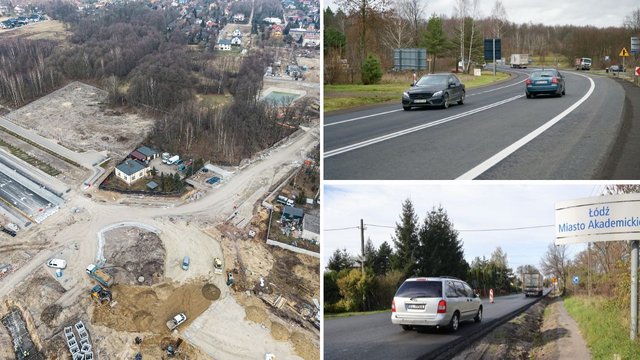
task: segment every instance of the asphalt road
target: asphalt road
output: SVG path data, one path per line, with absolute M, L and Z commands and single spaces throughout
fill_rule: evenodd
M 591 75 L 587 72 L 565 72 L 567 94 L 560 98 L 553 97 L 525 98 L 523 83 L 531 69 L 515 70 L 511 79 L 497 84 L 468 91 L 465 105 L 453 105 L 448 109 L 416 109 L 407 112 L 402 110 L 399 97 L 398 103 L 324 117 L 324 179 L 578 179 L 611 178 L 603 172 L 621 129 L 625 91 L 619 83 L 607 77 Z
M 325 320 L 323 325 L 324 331 L 324 360 L 343 359 L 393 359 L 397 360 L 414 359 L 430 354 L 442 346 L 456 343 L 472 334 L 476 333 L 493 321 L 503 317 L 524 306 L 533 302 L 537 299 L 519 294 L 496 298 L 495 303 L 490 304 L 487 299 L 483 301 L 484 314 L 482 323 L 467 322 L 461 323 L 459 330 L 454 334 L 439 330 L 428 330 L 427 332 L 405 331 L 399 326 L 391 324 L 391 312 Z

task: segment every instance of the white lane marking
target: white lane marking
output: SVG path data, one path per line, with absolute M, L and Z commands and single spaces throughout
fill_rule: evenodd
M 400 111 L 403 111 L 403 109 L 396 109 L 398 110 L 394 110 L 373 114 L 344 120 L 333 123 L 324 124 L 324 127 L 332 126 L 350 122 L 363 119 L 387 114 Z
M 517 95 L 492 104 L 487 105 L 462 113 L 445 118 L 425 124 L 402 130 L 367 140 L 329 151 L 325 151 L 324 155 L 324 159 L 337 155 L 348 152 L 368 146 L 408 134 L 442 124 L 458 119 L 498 106 L 505 104 L 512 101 L 523 97 L 525 95 Z
M 561 120 L 583 103 L 591 96 L 595 88 L 595 83 L 591 78 L 580 74 L 575 74 L 587 78 L 590 82 L 590 88 L 586 94 L 578 101 L 564 111 L 541 126 L 514 143 L 465 173 L 456 179 L 458 180 L 472 180 L 479 176 L 516 151 L 538 136 Z
M 329 123 L 322 125 L 325 127 L 337 125 L 350 122 L 364 119 L 379 116 L 384 115 L 395 112 L 402 111 L 402 109 L 393 110 L 359 117 L 338 121 L 333 123 Z M 509 85 L 488 90 L 478 93 L 470 94 L 466 96 L 468 97 L 483 94 L 506 88 L 517 85 L 523 83 L 526 79 Z M 521 74 L 526 74 L 525 72 Z

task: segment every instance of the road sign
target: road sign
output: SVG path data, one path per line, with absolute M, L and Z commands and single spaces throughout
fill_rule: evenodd
M 572 281 L 574 285 L 578 285 L 579 283 L 579 276 L 574 276 L 572 280 Z
M 640 53 L 640 38 L 636 37 L 631 37 L 631 47 L 630 49 L 632 54 L 635 54 Z
M 626 48 L 623 48 L 619 54 L 620 57 L 628 57 L 629 55 L 629 53 Z
M 636 67 L 635 70 L 635 74 L 636 76 L 640 76 L 640 67 Z
M 484 61 L 492 61 L 495 59 L 501 59 L 501 39 L 484 39 Z M 495 42 L 495 55 L 494 52 L 494 40 Z

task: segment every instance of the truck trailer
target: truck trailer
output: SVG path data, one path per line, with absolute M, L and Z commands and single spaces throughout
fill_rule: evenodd
M 543 296 L 543 276 L 539 273 L 523 273 L 523 291 L 526 297 L 531 296 Z
M 529 64 L 529 55 L 527 54 L 512 54 L 510 59 L 510 63 L 512 68 L 526 68 Z

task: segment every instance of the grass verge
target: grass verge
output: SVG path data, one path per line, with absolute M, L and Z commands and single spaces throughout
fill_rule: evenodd
M 340 318 L 356 316 L 365 315 L 376 314 L 380 313 L 389 312 L 390 308 L 385 310 L 381 310 L 364 312 L 349 312 L 333 314 L 324 314 L 324 319 L 329 319 Z
M 65 157 L 49 149 L 19 135 L 15 133 L 10 130 L 0 126 L 0 131 L 3 131 L 10 135 L 11 135 L 27 143 L 60 159 L 76 167 L 81 168 L 81 165 L 76 162 Z
M 410 80 L 398 80 L 397 78 L 390 82 L 383 82 L 379 84 L 369 85 L 355 85 L 351 84 L 341 85 L 324 85 L 324 113 L 328 112 L 384 102 L 395 101 L 400 102 L 402 92 L 409 88 Z M 460 75 L 460 79 L 465 85 L 467 90 L 509 78 L 509 74 L 498 72 L 494 78 L 492 72 L 488 71 L 484 71 L 480 77 L 476 77 L 467 75 Z
M 32 165 L 36 167 L 46 173 L 54 177 L 61 173 L 60 171 L 48 164 L 32 156 L 25 152 L 21 149 L 14 146 L 0 139 L 0 146 L 7 148 L 11 154 Z
M 615 354 L 621 355 L 621 359 L 636 359 L 640 351 L 640 342 L 634 342 L 629 339 L 629 314 L 625 311 L 612 306 L 605 298 L 601 297 L 572 296 L 564 299 L 564 305 L 568 312 L 575 320 L 578 324 L 581 332 L 591 351 L 593 359 L 613 359 Z

